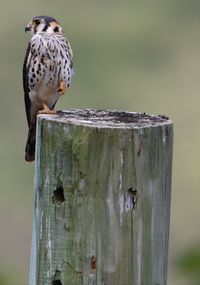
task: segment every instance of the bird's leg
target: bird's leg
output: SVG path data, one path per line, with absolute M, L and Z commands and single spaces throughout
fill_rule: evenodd
M 59 94 L 60 95 L 64 95 L 65 92 L 67 88 L 65 82 L 64 81 L 60 81 L 58 85 L 57 91 Z
M 54 110 L 50 110 L 48 106 L 44 103 L 43 104 L 43 109 L 38 111 L 38 114 L 44 114 L 55 115 L 56 113 L 56 111 Z

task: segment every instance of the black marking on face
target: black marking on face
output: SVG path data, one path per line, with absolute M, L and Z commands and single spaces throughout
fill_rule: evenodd
M 46 32 L 49 26 L 48 22 L 47 25 L 46 23 L 42 31 L 45 32 Z
M 53 28 L 55 29 L 53 29 L 55 33 L 59 32 L 59 27 L 57 26 L 55 27 Z

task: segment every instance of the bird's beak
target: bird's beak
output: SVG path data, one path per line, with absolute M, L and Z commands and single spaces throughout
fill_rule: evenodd
M 31 31 L 31 28 L 30 24 L 25 27 L 25 32 Z

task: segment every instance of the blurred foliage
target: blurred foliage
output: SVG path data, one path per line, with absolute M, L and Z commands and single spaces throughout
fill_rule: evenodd
M 57 109 L 72 108 L 100 108 L 121 109 L 168 115 L 173 119 L 175 126 L 175 133 L 171 222 L 169 257 L 169 285 L 185 285 L 174 272 L 175 268 L 172 261 L 179 254 L 200 235 L 199 230 L 196 226 L 199 222 L 200 181 L 199 172 L 199 156 L 200 134 L 199 130 L 200 98 L 200 0 L 123 0 L 96 1 L 92 0 L 59 0 L 58 2 L 41 0 L 18 0 L 16 7 L 11 0 L 2 0 L 0 12 L 0 31 L 1 35 L 0 52 L 0 132 L 0 174 L 1 188 L 0 211 L 1 238 L 0 249 L 1 262 L 6 270 L 15 274 L 15 284 L 27 284 L 31 235 L 33 203 L 33 182 L 34 164 L 29 165 L 24 162 L 24 149 L 27 131 L 23 99 L 22 80 L 22 67 L 24 55 L 29 36 L 24 34 L 24 27 L 33 16 L 44 14 L 51 15 L 60 21 L 73 48 L 75 73 L 69 93 L 58 101 Z M 185 267 L 188 271 L 191 265 L 186 262 Z M 190 276 L 197 274 L 191 270 Z
M 5 274 L 1 274 L 0 272 L 0 285 L 9 285 L 7 281 L 7 276 L 6 278 Z
M 199 246 L 194 246 L 190 248 L 189 248 L 185 251 L 182 254 L 177 260 L 176 265 L 183 275 L 184 274 L 192 283 L 189 284 L 200 285 L 200 246 L 198 245 Z

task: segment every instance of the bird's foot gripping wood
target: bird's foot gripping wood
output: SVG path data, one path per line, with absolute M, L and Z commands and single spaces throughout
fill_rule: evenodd
M 45 104 L 43 104 L 43 109 L 38 111 L 38 114 L 44 114 L 55 115 L 58 113 L 54 110 L 50 110 L 48 106 Z
M 61 81 L 58 86 L 57 91 L 60 95 L 64 95 L 67 88 L 65 82 L 63 81 Z

